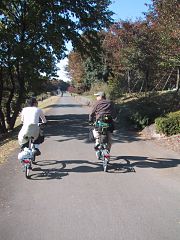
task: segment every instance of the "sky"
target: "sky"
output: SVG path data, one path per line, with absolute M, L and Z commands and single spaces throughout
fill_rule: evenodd
M 116 21 L 120 20 L 125 20 L 129 19 L 134 20 L 137 18 L 142 18 L 144 17 L 143 12 L 147 12 L 148 11 L 148 7 L 144 4 L 147 3 L 147 4 L 151 3 L 151 0 L 112 0 L 112 4 L 111 4 L 109 9 L 114 12 L 113 19 Z M 66 57 L 65 59 L 61 60 L 58 64 L 57 66 L 61 69 L 59 70 L 58 71 L 59 79 L 64 80 L 62 81 L 67 81 L 69 80 L 66 75 L 66 71 L 65 73 L 64 68 L 66 66 L 68 61 Z M 71 46 L 69 43 L 69 49 L 70 51 Z
M 125 20 L 130 19 L 135 20 L 135 19 L 140 17 L 142 18 L 144 17 L 143 12 L 147 12 L 148 8 L 145 4 L 146 2 L 147 4 L 151 3 L 151 0 L 112 0 L 112 4 L 110 6 L 110 10 L 114 12 L 115 13 L 113 17 L 116 21 L 121 20 L 119 19 Z

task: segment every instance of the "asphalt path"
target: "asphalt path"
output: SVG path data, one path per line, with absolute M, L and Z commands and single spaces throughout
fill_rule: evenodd
M 47 115 L 48 124 L 45 130 L 46 140 L 41 146 L 41 156 L 37 157 L 37 163 L 33 167 L 30 180 L 26 179 L 17 158 L 18 150 L 14 151 L 6 163 L 0 166 L 0 240 L 110 240 L 180 240 L 180 162 L 178 154 L 174 152 L 156 145 L 151 141 L 145 141 L 134 134 L 118 131 L 114 134 L 110 165 L 107 173 L 103 173 L 101 163 L 96 160 L 93 144 L 88 141 L 88 124 L 87 124 L 89 108 L 81 105 L 71 96 L 60 97 L 58 102 L 52 105 Z

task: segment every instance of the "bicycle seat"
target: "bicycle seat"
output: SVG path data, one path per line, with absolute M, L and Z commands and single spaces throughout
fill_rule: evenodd
M 28 139 L 34 140 L 34 137 L 32 136 L 25 136 L 25 139 L 30 140 Z

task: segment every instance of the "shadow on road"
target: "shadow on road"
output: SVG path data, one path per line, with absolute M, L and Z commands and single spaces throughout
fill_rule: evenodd
M 127 172 L 131 171 L 135 171 L 135 167 L 138 168 L 156 168 L 160 169 L 178 167 L 179 164 L 180 166 L 180 160 L 178 159 L 174 159 L 162 158 L 152 159 L 148 157 L 136 156 L 114 156 L 116 157 L 112 157 L 110 167 L 109 165 L 109 170 L 112 172 L 116 172 L 122 169 L 127 169 Z M 121 162 L 116 162 L 119 161 Z
M 84 143 L 89 143 L 89 130 L 90 128 L 88 124 L 88 114 L 66 114 L 64 115 L 51 115 L 47 116 L 48 123 L 45 131 L 45 135 L 47 138 L 53 136 L 59 136 L 60 139 L 55 141 L 61 142 L 64 141 L 73 140 L 71 139 L 83 140 L 86 142 Z M 123 143 L 124 142 L 130 142 L 143 140 L 139 138 L 138 134 L 135 133 L 131 134 L 127 132 L 118 130 L 114 133 L 113 142 Z
M 88 114 L 66 114 L 64 115 L 51 115 L 47 116 L 48 123 L 45 131 L 46 139 L 54 135 L 60 138 L 55 140 L 60 143 L 64 141 L 68 141 L 72 139 L 82 140 L 86 143 L 90 142 L 88 138 L 89 132 L 88 118 Z M 66 176 L 69 176 L 70 173 L 80 173 L 101 172 L 103 171 L 101 162 L 92 162 L 85 160 L 75 160 L 70 160 L 65 161 L 57 160 L 51 160 L 37 161 L 36 166 L 33 167 L 33 171 L 31 175 L 31 180 L 44 180 L 61 179 Z M 162 158 L 152 159 L 148 157 L 142 156 L 112 156 L 108 169 L 109 173 L 130 173 L 136 172 L 135 169 L 140 168 L 162 168 L 160 169 L 177 167 L 180 163 L 180 159 L 168 159 Z M 114 135 L 113 142 L 123 143 L 126 142 L 143 141 L 137 134 L 119 130 L 117 130 Z M 76 107 L 76 105 L 69 104 L 68 107 Z M 62 107 L 62 105 L 54 105 L 54 108 L 58 106 Z
M 35 166 L 33 164 L 33 173 L 30 178 L 32 180 L 46 180 L 61 179 L 66 176 L 69 176 L 70 173 L 84 173 L 99 172 L 103 172 L 102 163 L 100 162 L 92 162 L 84 160 L 68 160 L 64 161 L 56 160 L 45 160 L 41 161 L 37 161 Z M 176 159 L 167 159 L 161 158 L 155 159 L 151 159 L 147 157 L 135 156 L 122 156 L 114 157 L 112 156 L 110 162 L 108 166 L 108 170 L 107 174 L 110 173 L 134 173 L 136 172 L 135 168 L 158 168 L 160 169 L 176 167 L 180 164 L 180 160 Z
M 31 180 L 46 180 L 61 179 L 64 177 L 69 175 L 69 173 L 81 173 L 98 172 L 102 171 L 102 164 L 99 162 L 92 162 L 84 160 L 68 160 L 64 161 L 54 160 L 44 160 L 42 161 L 37 161 L 32 170 L 33 172 L 30 177 Z
M 88 124 L 87 122 L 88 118 L 88 114 L 77 115 L 75 114 L 68 114 L 66 115 L 53 115 L 47 116 L 48 123 L 47 126 L 45 133 L 45 135 L 47 138 L 53 136 L 59 136 L 59 142 L 66 141 L 74 139 L 81 140 L 85 140 L 85 142 L 88 142 Z M 65 140 L 61 138 L 65 136 Z

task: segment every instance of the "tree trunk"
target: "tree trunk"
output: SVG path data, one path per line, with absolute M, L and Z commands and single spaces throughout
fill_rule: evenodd
M 130 71 L 128 69 L 127 73 L 128 87 L 128 92 L 131 93 L 131 84 Z
M 156 91 L 158 87 L 163 80 L 167 73 L 165 71 L 165 73 L 159 81 L 155 86 L 153 90 Z
M 7 131 L 8 131 L 6 127 L 4 115 L 1 108 L 0 109 L 0 133 L 7 133 Z
M 162 90 L 162 92 L 165 88 L 169 80 L 174 69 L 175 68 L 173 68 L 170 73 L 168 77 Z
M 9 97 L 6 104 L 6 121 L 8 126 L 9 127 L 7 128 L 12 130 L 11 123 L 11 115 L 12 111 L 11 104 L 14 96 L 15 90 L 15 84 L 13 75 L 11 67 L 9 65 L 9 76 L 11 80 L 12 88 L 11 87 Z
M 17 80 L 19 84 L 19 88 L 17 102 L 16 100 L 14 111 L 11 118 L 10 117 L 9 128 L 12 130 L 13 129 L 17 118 L 20 112 L 23 101 L 24 103 L 25 91 L 25 84 L 23 72 L 20 70 L 23 69 L 18 62 L 17 67 Z
M 143 81 L 141 85 L 139 93 L 143 91 L 144 83 L 145 83 L 145 79 L 143 79 Z
M 145 83 L 145 95 L 149 89 L 149 69 L 146 70 Z
M 176 87 L 177 93 L 179 91 L 180 87 L 180 78 L 179 74 L 180 76 L 179 66 L 177 69 L 177 76 Z
M 6 125 L 5 123 L 5 119 L 2 107 L 3 90 L 4 85 L 3 84 L 3 69 L 1 66 L 0 73 L 0 133 L 6 133 L 7 131 Z

